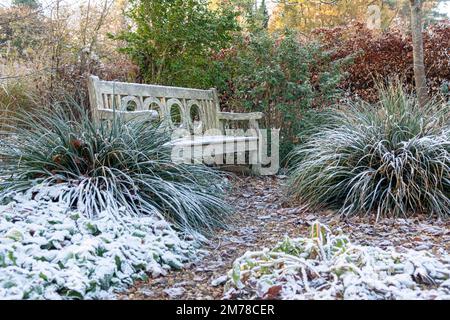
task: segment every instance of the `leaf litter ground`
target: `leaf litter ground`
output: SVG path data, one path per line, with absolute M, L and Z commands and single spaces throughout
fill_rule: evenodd
M 428 252 L 438 256 L 450 251 L 450 222 L 424 216 L 420 216 L 403 219 L 384 219 L 375 224 L 375 219 L 368 217 L 354 217 L 343 221 L 331 210 L 314 211 L 307 209 L 301 204 L 287 202 L 284 186 L 287 179 L 283 176 L 274 177 L 247 177 L 237 178 L 234 182 L 234 189 L 228 199 L 238 209 L 228 230 L 218 230 L 216 235 L 205 248 L 205 251 L 197 261 L 186 264 L 183 270 L 171 272 L 164 277 L 152 278 L 144 282 L 137 282 L 127 294 L 123 294 L 118 297 L 124 299 L 222 299 L 224 295 L 224 285 L 227 280 L 227 274 L 232 267 L 235 260 L 249 251 L 259 251 L 265 248 L 272 248 L 286 237 L 292 238 L 309 237 L 311 225 L 317 220 L 334 230 L 338 229 L 349 236 L 352 243 L 364 246 L 373 246 L 383 249 L 393 247 L 400 252 L 410 249 Z

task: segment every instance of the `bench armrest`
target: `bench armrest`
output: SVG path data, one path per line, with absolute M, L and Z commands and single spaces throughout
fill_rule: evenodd
M 259 120 L 263 117 L 263 113 L 262 112 L 242 113 L 220 112 L 218 114 L 218 118 L 221 120 L 241 121 L 250 120 Z

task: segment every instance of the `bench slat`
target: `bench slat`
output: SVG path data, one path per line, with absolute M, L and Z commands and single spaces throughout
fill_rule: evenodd
M 111 120 L 115 117 L 113 116 L 116 115 L 120 117 L 123 117 L 126 121 L 134 119 L 141 117 L 147 118 L 150 120 L 154 120 L 159 118 L 159 116 L 157 112 L 153 110 L 137 111 L 123 111 L 107 109 L 98 109 L 98 112 L 101 118 L 105 120 Z
M 253 137 L 251 136 L 247 137 L 241 136 L 243 137 L 225 136 L 201 136 L 199 137 L 194 137 L 194 139 L 188 138 L 181 138 L 172 141 L 168 143 L 173 146 L 191 146 L 202 145 L 219 144 L 230 143 L 245 142 L 258 141 L 258 137 Z

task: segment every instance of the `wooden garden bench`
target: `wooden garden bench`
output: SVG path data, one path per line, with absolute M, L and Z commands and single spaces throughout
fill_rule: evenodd
M 180 129 L 195 135 L 183 136 L 170 142 L 173 147 L 182 148 L 192 148 L 191 156 L 194 162 L 202 159 L 205 149 L 214 150 L 215 156 L 221 156 L 227 158 L 226 165 L 237 154 L 244 155 L 247 164 L 251 164 L 253 174 L 260 174 L 261 166 L 261 135 L 257 121 L 263 117 L 261 112 L 245 113 L 220 112 L 218 96 L 216 89 L 204 90 L 174 87 L 107 81 L 100 80 L 97 76 L 89 76 L 89 96 L 93 115 L 96 119 L 103 120 L 111 119 L 115 116 L 121 116 L 128 120 L 137 117 L 145 117 L 152 121 L 159 120 L 164 125 L 173 130 Z M 234 132 L 230 135 L 230 129 L 237 129 L 243 129 L 239 135 Z M 249 157 L 245 157 L 246 152 Z

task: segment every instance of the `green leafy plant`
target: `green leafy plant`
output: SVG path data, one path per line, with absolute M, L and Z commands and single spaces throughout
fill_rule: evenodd
M 12 135 L 0 140 L 0 178 L 0 191 L 4 195 L 12 191 L 25 191 L 36 185 L 61 185 L 59 192 L 55 195 L 55 199 L 66 201 L 88 217 L 94 218 L 106 212 L 120 220 L 120 216 L 161 214 L 182 229 L 191 232 L 206 232 L 216 226 L 224 227 L 231 208 L 222 198 L 226 185 L 226 180 L 223 174 L 203 165 L 184 165 L 174 164 L 171 160 L 171 148 L 165 144 L 169 141 L 169 135 L 159 127 L 141 120 L 136 120 L 125 122 L 118 118 L 111 122 L 98 122 L 90 120 L 87 114 L 80 107 L 72 108 L 65 103 L 54 107 L 49 111 L 34 113 L 22 112 L 15 117 L 15 121 L 24 124 L 14 130 Z
M 263 126 L 267 128 L 281 128 L 280 154 L 283 159 L 292 148 L 294 143 L 298 140 L 296 135 L 300 130 L 303 115 L 312 108 L 333 103 L 340 97 L 340 92 L 337 87 L 344 75 L 341 71 L 341 66 L 350 60 L 342 59 L 331 62 L 329 53 L 324 50 L 319 43 L 311 43 L 305 44 L 300 41 L 298 34 L 286 31 L 282 34 L 271 34 L 265 30 L 259 30 L 251 34 L 238 45 L 235 50 L 229 52 L 221 58 L 225 65 L 224 69 L 229 71 L 229 80 L 223 87 L 219 86 L 222 96 L 222 106 L 227 109 L 241 111 L 260 111 L 265 113 Z
M 415 98 L 405 93 L 404 89 L 398 84 L 391 84 L 380 89 L 380 101 L 374 105 L 363 102 L 351 104 L 344 110 L 329 117 L 330 122 L 324 125 L 291 153 L 290 189 L 292 195 L 306 199 L 313 205 L 327 205 L 338 208 L 343 215 L 350 215 L 360 213 L 376 213 L 377 218 L 381 216 L 405 216 L 413 212 L 422 212 L 447 217 L 450 213 L 450 140 L 449 107 L 433 100 L 423 109 L 419 108 Z
M 215 10 L 210 9 L 206 0 L 132 0 L 127 14 L 136 27 L 111 36 L 124 44 L 120 51 L 127 54 L 139 67 L 145 82 L 149 83 L 193 87 L 209 87 L 213 85 L 212 80 L 221 71 L 214 67 L 211 58 L 211 53 L 229 46 L 232 39 L 232 32 L 239 30 L 236 19 L 236 12 L 229 6 L 221 6 Z

